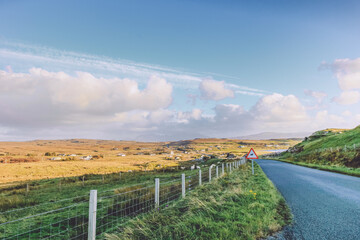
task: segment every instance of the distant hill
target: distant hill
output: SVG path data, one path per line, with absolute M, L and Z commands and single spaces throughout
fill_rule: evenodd
M 296 139 L 300 138 L 302 139 L 305 137 L 310 135 L 312 133 L 308 132 L 304 132 L 286 133 L 268 132 L 265 132 L 261 133 L 250 135 L 235 137 L 235 139 L 246 140 L 260 140 L 279 139 Z
M 327 129 L 318 131 L 305 138 L 302 142 L 289 149 L 289 151 L 282 154 L 281 158 L 297 161 L 301 161 L 309 163 L 317 163 L 327 165 L 339 165 L 356 168 L 360 167 L 360 126 L 353 129 Z

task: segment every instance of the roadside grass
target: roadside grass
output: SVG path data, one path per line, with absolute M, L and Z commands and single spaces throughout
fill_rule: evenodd
M 338 173 L 344 174 L 352 176 L 360 177 L 360 168 L 351 168 L 343 166 L 327 165 L 312 163 L 303 162 L 299 161 L 295 161 L 279 158 L 272 158 L 269 160 L 276 160 L 301 166 L 308 167 L 320 170 L 328 171 Z
M 255 163 L 255 175 L 251 175 L 251 165 L 248 163 L 222 178 L 216 179 L 212 183 L 201 186 L 191 192 L 184 198 L 174 203 L 167 207 L 163 206 L 160 210 L 139 216 L 131 220 L 120 227 L 116 233 L 110 234 L 106 234 L 106 239 L 112 240 L 125 239 L 256 239 L 265 237 L 278 231 L 284 226 L 291 222 L 291 215 L 290 211 L 281 195 L 263 172 L 259 166 Z
M 264 158 L 277 160 L 302 166 L 339 173 L 360 177 L 360 150 L 359 146 L 360 142 L 360 126 L 350 130 L 338 129 L 329 129 L 318 131 L 306 138 L 300 143 L 291 148 L 286 152 L 281 153 L 277 156 L 264 156 Z
M 312 135 L 300 143 L 294 146 L 294 152 L 285 152 L 280 155 L 280 159 L 290 160 L 296 162 L 303 162 L 311 164 L 316 164 L 327 169 L 337 169 L 335 168 L 327 168 L 324 166 L 343 166 L 349 168 L 360 168 L 360 148 L 354 147 L 360 143 L 360 126 L 353 129 L 345 131 L 341 133 L 337 132 L 329 132 L 324 135 Z M 341 172 L 351 172 L 344 169 L 340 169 Z M 347 146 L 347 148 L 343 147 Z

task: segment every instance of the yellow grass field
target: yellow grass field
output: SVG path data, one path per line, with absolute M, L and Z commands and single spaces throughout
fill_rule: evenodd
M 148 143 L 124 141 L 95 140 L 79 139 L 71 139 L 69 140 L 40 140 L 24 142 L 0 142 L 0 183 L 7 183 L 32 180 L 74 176 L 80 176 L 86 174 L 106 174 L 116 172 L 134 170 L 144 171 L 167 166 L 176 166 L 192 159 L 198 158 L 204 155 L 213 154 L 219 157 L 225 157 L 225 153 L 232 153 L 238 156 L 242 156 L 248 152 L 251 147 L 259 154 L 267 153 L 266 150 L 277 149 L 286 149 L 300 141 L 294 140 L 243 140 L 221 139 L 198 139 L 186 141 Z M 94 158 L 91 160 L 84 160 L 79 158 L 90 155 Z M 51 160 L 51 158 L 61 158 L 61 160 Z M 116 156 L 123 153 L 126 156 Z M 76 154 L 76 156 L 67 156 L 72 154 Z M 66 156 L 58 156 L 61 154 Z

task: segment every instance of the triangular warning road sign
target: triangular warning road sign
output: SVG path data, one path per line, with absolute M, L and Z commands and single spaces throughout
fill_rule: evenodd
M 252 147 L 246 156 L 247 159 L 258 159 L 258 157 L 254 150 L 253 149 Z

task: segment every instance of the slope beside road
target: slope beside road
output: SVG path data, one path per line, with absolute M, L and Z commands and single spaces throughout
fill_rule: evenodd
M 257 160 L 258 163 L 269 178 L 283 195 L 292 211 L 294 218 L 294 223 L 278 235 L 278 239 L 324 239 L 328 240 L 332 239 L 337 240 L 344 239 L 348 240 L 355 239 L 360 239 L 360 178 L 308 168 L 277 161 L 271 160 Z

